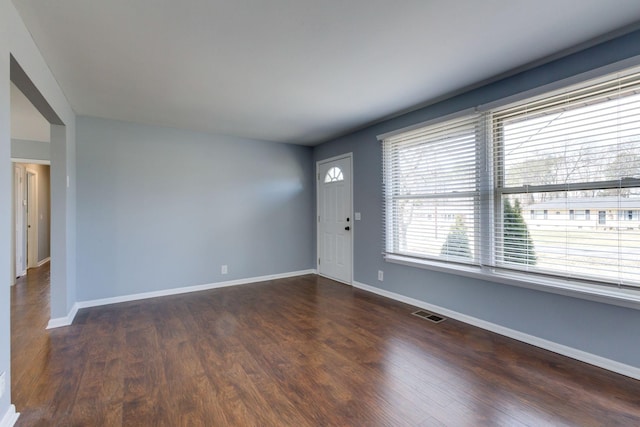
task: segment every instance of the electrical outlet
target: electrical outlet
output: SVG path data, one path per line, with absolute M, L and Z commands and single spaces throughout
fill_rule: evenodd
M 379 281 L 383 281 L 384 279 L 384 274 L 382 270 L 378 270 L 378 279 Z
M 3 396 L 6 390 L 6 372 L 2 372 L 0 375 L 0 399 Z
M 222 265 L 221 268 L 221 274 L 225 275 L 226 274 L 228 273 L 228 269 L 227 265 Z

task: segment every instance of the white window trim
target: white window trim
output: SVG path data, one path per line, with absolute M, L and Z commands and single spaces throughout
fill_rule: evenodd
M 376 137 L 378 141 L 382 141 L 400 134 L 406 133 L 415 130 L 428 126 L 439 123 L 459 118 L 476 113 L 479 111 L 476 107 L 467 109 L 443 116 L 439 116 L 435 118 L 425 121 L 409 126 L 379 135 Z
M 458 265 L 434 260 L 413 258 L 400 255 L 382 253 L 386 262 L 414 267 L 492 282 L 563 295 L 640 310 L 640 290 L 591 284 L 587 282 L 533 275 L 516 271 L 505 271 L 486 266 Z M 475 107 L 432 119 L 376 136 L 379 141 L 426 126 L 478 112 L 486 112 L 550 92 L 628 69 L 640 65 L 640 55 L 630 58 L 560 80 L 529 90 Z M 481 228 L 492 227 L 494 218 L 481 216 Z M 481 203 L 481 209 L 486 209 L 486 203 L 492 203 L 486 200 Z M 485 194 L 482 188 L 480 194 Z M 489 251 L 489 256 L 494 251 Z

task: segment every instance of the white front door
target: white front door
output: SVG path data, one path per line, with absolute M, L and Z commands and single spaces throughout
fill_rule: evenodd
M 352 160 L 351 155 L 340 157 L 318 162 L 317 167 L 318 221 L 318 274 L 349 284 L 352 282 L 352 238 L 353 232 L 352 203 L 352 177 L 351 168 Z

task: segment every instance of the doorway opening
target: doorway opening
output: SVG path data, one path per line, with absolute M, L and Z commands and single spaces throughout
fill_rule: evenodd
M 11 83 L 10 93 L 11 123 L 11 155 L 14 169 L 12 187 L 13 191 L 12 204 L 13 227 L 12 238 L 13 243 L 12 258 L 12 284 L 15 284 L 15 279 L 24 276 L 29 268 L 34 268 L 50 260 L 51 229 L 50 224 L 51 211 L 50 206 L 50 124 L 16 85 Z
M 12 252 L 15 266 L 15 270 L 13 285 L 18 278 L 27 274 L 28 269 L 39 267 L 50 261 L 50 168 L 49 164 L 14 162 L 12 209 L 14 218 L 13 225 L 14 247 Z

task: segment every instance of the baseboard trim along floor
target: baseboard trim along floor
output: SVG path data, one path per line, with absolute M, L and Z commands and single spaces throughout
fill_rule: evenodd
M 447 317 L 484 329 L 522 342 L 569 357 L 607 370 L 640 380 L 640 369 L 632 366 L 583 351 L 547 340 L 467 315 L 442 307 L 419 300 L 362 283 L 354 281 L 353 286 L 388 298 L 434 312 Z
M 79 309 L 139 300 L 164 296 L 174 295 L 226 287 L 235 286 L 266 281 L 312 274 L 317 274 L 315 269 L 305 270 L 254 277 L 200 285 L 181 287 L 135 294 L 99 299 L 76 302 L 66 316 L 51 319 L 48 323 L 47 329 L 57 328 L 71 325 Z
M 640 369 L 632 366 L 547 340 L 464 314 L 420 300 L 385 290 L 359 282 L 354 281 L 352 286 L 367 291 L 446 316 L 453 319 L 547 350 L 614 372 L 636 379 L 640 380 Z M 78 310 L 84 308 L 179 294 L 247 284 L 318 273 L 313 269 L 299 271 L 234 280 L 200 285 L 183 287 L 115 297 L 83 301 L 75 303 L 67 316 L 51 319 L 48 324 L 47 329 L 62 327 L 71 325 Z M 0 427 L 4 427 L 3 423 Z
M 21 413 L 17 413 L 15 409 L 15 408 L 14 404 L 10 405 L 5 414 L 0 421 L 0 427 L 13 427 L 18 419 Z

